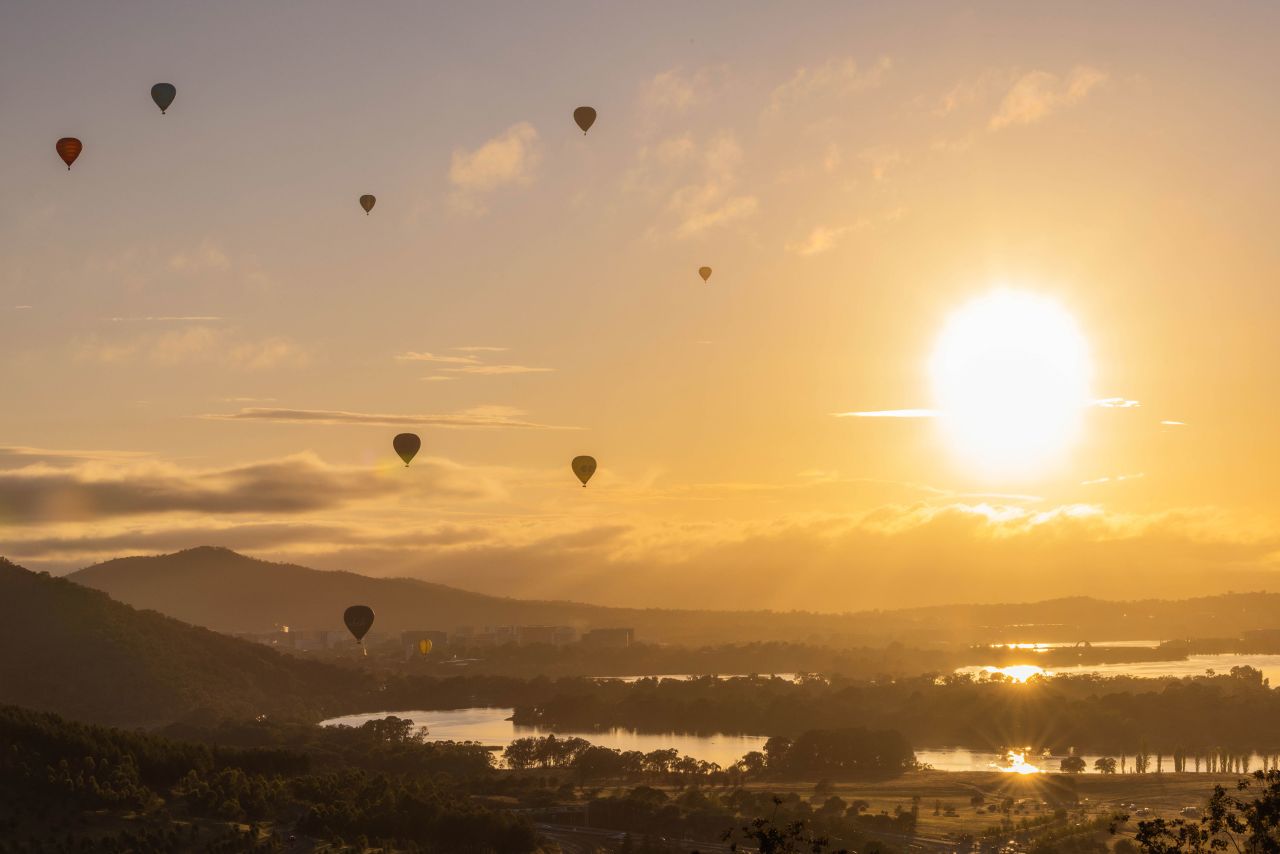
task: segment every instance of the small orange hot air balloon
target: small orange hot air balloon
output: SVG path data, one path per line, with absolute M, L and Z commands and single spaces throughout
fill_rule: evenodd
M 712 269 L 708 266 L 704 266 L 699 268 L 698 272 L 704 282 L 708 281 L 712 274 Z
M 66 164 L 69 171 L 72 164 L 78 157 L 83 149 L 83 145 L 79 139 L 70 137 L 58 139 L 55 147 L 57 152 L 61 158 Z

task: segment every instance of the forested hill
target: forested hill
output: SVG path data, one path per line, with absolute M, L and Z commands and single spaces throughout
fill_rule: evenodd
M 120 558 L 89 567 L 69 576 L 75 582 L 107 592 L 115 599 L 223 632 L 266 632 L 281 624 L 298 629 L 341 629 L 341 612 L 352 603 L 370 604 L 378 615 L 370 640 L 405 630 L 453 630 L 460 625 L 570 625 L 582 629 L 597 627 L 631 627 L 641 640 L 691 645 L 768 641 L 817 643 L 840 647 L 883 646 L 894 641 L 916 648 L 942 643 L 1043 642 L 1233 638 L 1250 629 L 1280 628 L 1280 593 L 1236 593 L 1182 600 L 1108 601 L 1083 597 L 1028 603 L 963 604 L 847 614 L 792 612 L 614 608 L 566 601 L 523 600 L 486 595 L 414 579 L 370 577 L 351 572 L 326 571 L 254 559 L 223 548 L 200 547 L 168 555 Z
M 260 715 L 309 718 L 350 710 L 368 693 L 371 680 L 361 673 L 283 655 L 265 647 L 222 635 L 149 611 L 140 611 L 111 599 L 105 594 L 65 580 L 31 572 L 0 557 L 0 702 L 59 713 L 78 720 L 126 726 L 154 726 L 193 716 L 250 718 Z

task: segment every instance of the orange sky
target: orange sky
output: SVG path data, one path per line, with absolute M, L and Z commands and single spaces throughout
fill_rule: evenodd
M 415 575 L 478 590 L 628 604 L 840 609 L 1094 593 L 1115 598 L 1275 587 L 1277 343 L 1276 172 L 1276 7 L 1238 3 L 1229 15 L 1191 2 L 1040 9 L 1016 3 L 809 5 L 719 3 L 600 7 L 593 4 L 241 3 L 153 5 L 39 4 L 6 12 L 0 44 L 0 553 L 31 567 L 63 571 L 108 557 L 212 544 L 326 568 Z M 1056 305 L 1084 339 L 1091 371 L 1072 436 L 1032 463 L 993 468 L 957 442 L 945 418 L 851 418 L 836 413 L 939 408 L 930 361 L 949 318 L 1001 287 Z M 421 433 L 424 450 L 408 471 L 397 464 L 389 439 L 404 429 Z M 582 452 L 601 461 L 588 490 L 577 486 L 567 462 Z M 162 79 L 178 86 L 177 102 L 162 117 L 147 94 Z M 52 145 L 71 134 L 85 150 L 68 174 Z M 578 104 L 595 105 L 600 118 L 585 138 L 569 118 Z M 379 197 L 368 218 L 356 203 L 363 192 Z

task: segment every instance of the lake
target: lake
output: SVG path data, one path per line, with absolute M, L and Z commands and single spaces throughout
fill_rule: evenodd
M 972 666 L 957 668 L 956 673 L 1002 672 L 1024 682 L 1029 676 L 1041 673 L 1048 675 L 1070 675 L 1093 674 L 1108 676 L 1128 676 L 1148 678 L 1199 676 L 1211 669 L 1220 674 L 1227 674 L 1233 666 L 1251 666 L 1261 671 L 1274 687 L 1280 686 L 1280 655 L 1252 654 L 1214 654 L 1210 655 L 1193 655 L 1181 660 L 1101 664 L 1043 668 L 1033 665 L 1014 665 L 1010 667 Z
M 727 767 L 752 750 L 762 750 L 767 738 L 762 736 L 669 734 L 639 733 L 624 729 L 613 729 L 596 732 L 564 731 L 514 725 L 508 718 L 514 713 L 512 708 L 468 708 L 444 711 L 387 711 L 345 716 L 323 721 L 324 726 L 344 725 L 358 727 L 367 721 L 392 715 L 411 720 L 420 727 L 427 727 L 429 741 L 471 741 L 490 746 L 504 747 L 517 738 L 554 734 L 558 737 L 581 737 L 596 745 L 622 750 L 650 751 L 673 748 L 686 755 Z M 1037 769 L 1057 771 L 1062 755 L 1038 756 L 1019 752 L 996 753 L 950 747 L 916 749 L 916 760 L 942 771 L 983 771 L 998 770 L 1034 774 Z M 1262 768 L 1262 758 L 1255 755 L 1251 761 L 1251 768 Z M 1089 774 L 1096 755 L 1085 755 Z

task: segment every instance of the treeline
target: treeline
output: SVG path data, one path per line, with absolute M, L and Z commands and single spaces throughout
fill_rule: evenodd
M 842 648 L 804 643 L 762 642 L 700 646 L 680 646 L 637 643 L 616 649 L 579 642 L 556 647 L 548 644 L 506 645 L 474 649 L 456 645 L 437 645 L 429 656 L 414 656 L 403 662 L 403 647 L 395 641 L 370 648 L 370 654 L 379 665 L 413 674 L 443 675 L 461 672 L 449 658 L 478 659 L 466 664 L 466 674 L 561 677 L 574 676 L 624 676 L 678 674 L 762 674 L 817 672 L 859 678 L 894 677 L 949 670 L 968 662 L 968 656 L 901 646 Z M 348 660 L 352 657 L 347 649 L 326 653 L 335 660 Z
M 517 738 L 502 752 L 506 766 L 513 769 L 550 768 L 571 769 L 581 781 L 601 782 L 606 780 L 641 781 L 680 785 L 699 783 L 711 785 L 740 785 L 748 780 L 833 778 L 837 779 L 898 774 L 916 767 L 915 754 L 897 731 L 869 731 L 858 727 L 833 730 L 810 730 L 794 738 L 776 737 L 769 739 L 763 751 L 753 751 L 727 768 L 715 763 L 680 754 L 677 750 L 626 751 L 594 745 L 579 737 L 559 738 L 555 736 Z
M 56 715 L 0 706 L 0 838 L 37 840 L 36 850 L 111 850 L 112 845 L 127 844 L 115 826 L 126 815 L 150 841 L 119 850 L 202 850 L 272 850 L 289 833 L 322 841 L 375 840 L 423 851 L 534 851 L 537 837 L 528 824 L 512 815 L 479 806 L 450 785 L 449 769 L 491 773 L 488 755 L 480 756 L 475 745 L 424 745 L 401 720 L 389 719 L 328 736 L 330 750 L 215 746 L 68 722 Z M 343 758 L 367 749 L 371 766 L 401 764 L 412 773 L 385 773 L 345 764 Z M 227 834 L 228 825 L 248 822 L 260 828 L 251 835 Z
M 602 727 L 623 727 L 652 732 L 796 735 L 807 730 L 834 730 L 853 724 L 881 730 L 897 730 L 913 745 L 947 744 L 994 750 L 1013 744 L 1064 752 L 1070 746 L 1095 754 L 1125 752 L 1144 742 L 1166 754 L 1177 748 L 1188 753 L 1274 751 L 1280 746 L 1280 693 L 1267 687 L 1259 671 L 1244 666 L 1224 675 L 1165 680 L 1080 676 L 1033 679 L 1026 684 L 960 675 L 868 682 L 839 679 L 808 678 L 793 682 L 777 679 L 641 680 L 632 684 L 560 680 L 544 701 L 516 705 L 514 719 L 519 725 L 586 731 Z

